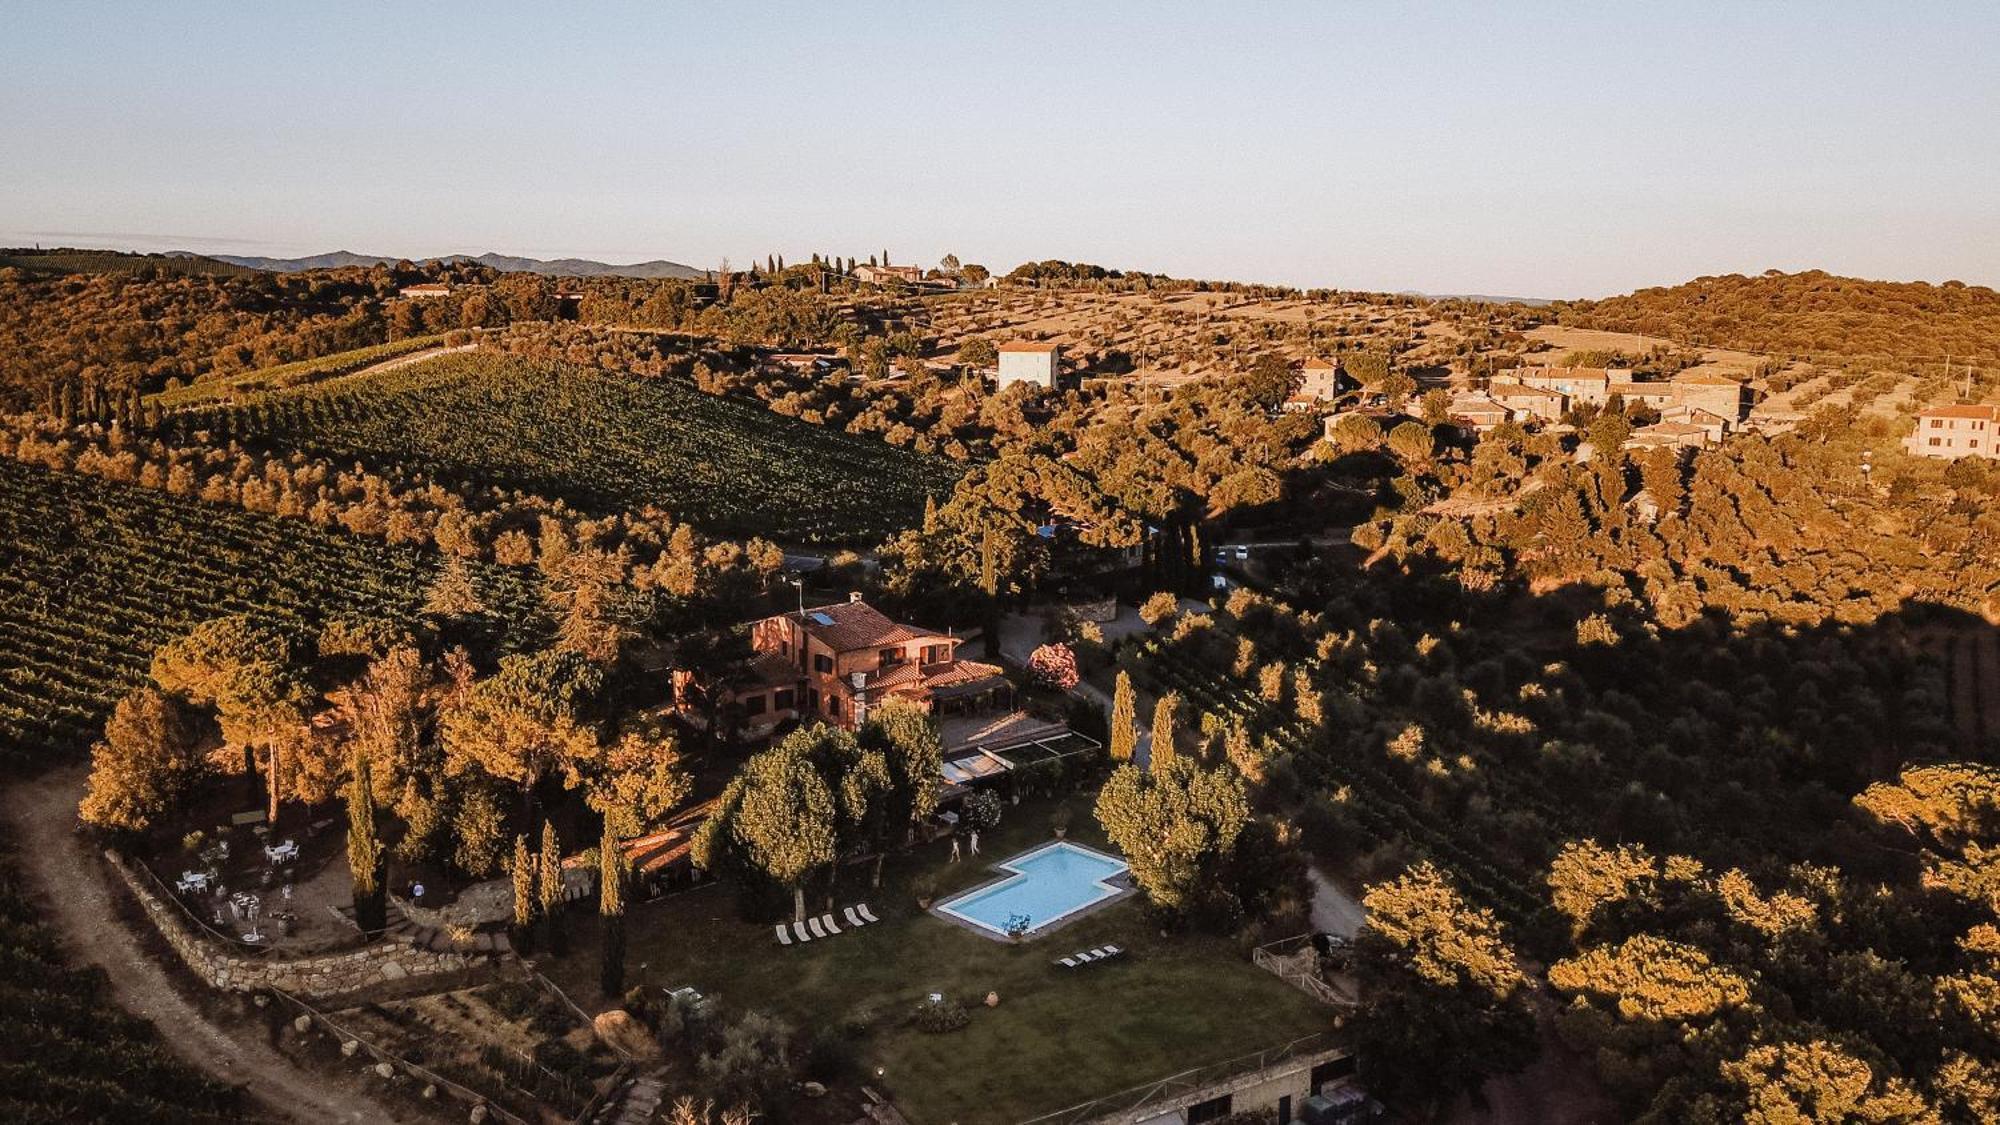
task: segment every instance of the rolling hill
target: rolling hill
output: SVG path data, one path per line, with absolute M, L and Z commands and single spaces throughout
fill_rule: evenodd
M 585 259 L 569 258 L 549 260 L 486 253 L 478 255 L 456 254 L 433 260 L 449 262 L 470 262 L 507 272 L 524 272 L 550 276 L 584 277 L 609 276 L 645 279 L 672 279 L 693 280 L 705 277 L 705 271 L 680 263 L 661 259 L 619 265 Z M 346 250 L 293 258 L 216 255 L 217 260 L 239 266 L 270 272 L 290 273 L 308 270 L 392 264 L 405 259 L 392 256 L 357 254 Z

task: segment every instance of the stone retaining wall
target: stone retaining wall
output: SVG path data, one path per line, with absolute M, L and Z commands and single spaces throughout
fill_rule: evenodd
M 163 900 L 119 854 L 106 850 L 105 857 L 170 946 L 194 973 L 214 988 L 237 991 L 282 990 L 301 997 L 318 999 L 349 994 L 384 985 L 403 984 L 420 977 L 461 973 L 489 960 L 482 955 L 424 949 L 390 938 L 342 952 L 290 959 L 274 954 L 247 956 L 228 950 L 192 926 L 178 904 Z

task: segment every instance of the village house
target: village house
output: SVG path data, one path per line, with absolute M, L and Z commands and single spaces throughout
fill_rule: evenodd
M 864 264 L 856 266 L 852 273 L 855 279 L 864 283 L 880 285 L 892 280 L 908 283 L 916 283 L 922 281 L 924 272 L 922 267 L 913 265 L 882 265 Z
M 1062 344 L 1015 341 L 998 345 L 997 387 L 1003 390 L 1014 383 L 1028 383 L 1046 390 L 1056 390 L 1062 356 Z
M 1514 419 L 1514 411 L 1486 394 L 1472 393 L 1454 398 L 1448 410 L 1452 418 L 1477 433 L 1483 433 Z
M 1513 413 L 1516 418 L 1529 418 L 1549 422 L 1559 421 L 1569 407 L 1569 398 L 1565 392 L 1520 383 L 1502 382 L 1496 379 L 1486 392 L 1490 399 Z
M 1636 404 L 1663 411 L 1670 407 L 1681 406 L 1698 408 L 1723 419 L 1727 428 L 1733 429 L 1742 417 L 1743 385 L 1738 379 L 1712 372 L 1684 372 L 1664 381 L 1644 381 L 1635 379 L 1630 368 L 1537 367 L 1512 369 L 1493 376 L 1493 387 L 1517 386 L 1558 393 L 1566 400 L 1558 415 L 1573 405 L 1603 406 L 1616 396 L 1629 407 Z
M 1914 431 L 1905 441 L 1905 451 L 1918 456 L 1951 459 L 1970 456 L 2000 459 L 2000 405 L 1948 405 L 1929 408 L 1918 413 Z
M 1743 415 L 1744 385 L 1738 380 L 1725 375 L 1709 372 L 1684 372 L 1673 377 L 1671 381 L 1674 391 L 1673 404 L 1699 408 L 1721 417 L 1733 428 Z
M 1667 447 L 1701 448 L 1720 438 L 1718 434 L 1713 434 L 1708 427 L 1684 422 L 1663 422 L 1636 428 L 1624 444 L 1624 449 L 1645 449 Z
M 422 283 L 405 287 L 398 290 L 398 297 L 421 299 L 447 297 L 451 293 L 450 285 L 443 283 Z

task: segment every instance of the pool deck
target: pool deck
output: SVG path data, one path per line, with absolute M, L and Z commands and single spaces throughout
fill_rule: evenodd
M 950 904 L 972 898 L 1004 883 L 1023 877 L 1012 865 L 1048 849 L 1062 845 L 1124 865 L 1122 858 L 1089 846 L 1064 839 L 1052 839 L 1034 847 L 1014 854 L 991 865 L 999 874 L 932 905 L 927 912 L 933 917 L 990 940 L 1011 943 L 1016 940 L 1007 934 L 945 910 Z M 1138 890 L 1127 868 L 1097 881 L 1113 889 L 1112 893 L 1068 912 L 1022 935 L 1019 941 L 1031 941 L 1059 931 L 1077 920 L 1091 915 L 1136 895 Z

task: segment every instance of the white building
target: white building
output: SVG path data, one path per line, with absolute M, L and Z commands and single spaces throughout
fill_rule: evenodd
M 1913 455 L 1950 459 L 1972 456 L 2000 459 L 2000 406 L 1978 405 L 1950 405 L 1930 408 L 1919 413 L 1915 429 L 1905 443 L 1906 450 Z
M 1046 390 L 1056 390 L 1063 347 L 1059 344 L 1018 341 L 999 345 L 996 349 L 998 356 L 997 385 L 1002 390 L 1015 383 L 1029 383 Z

